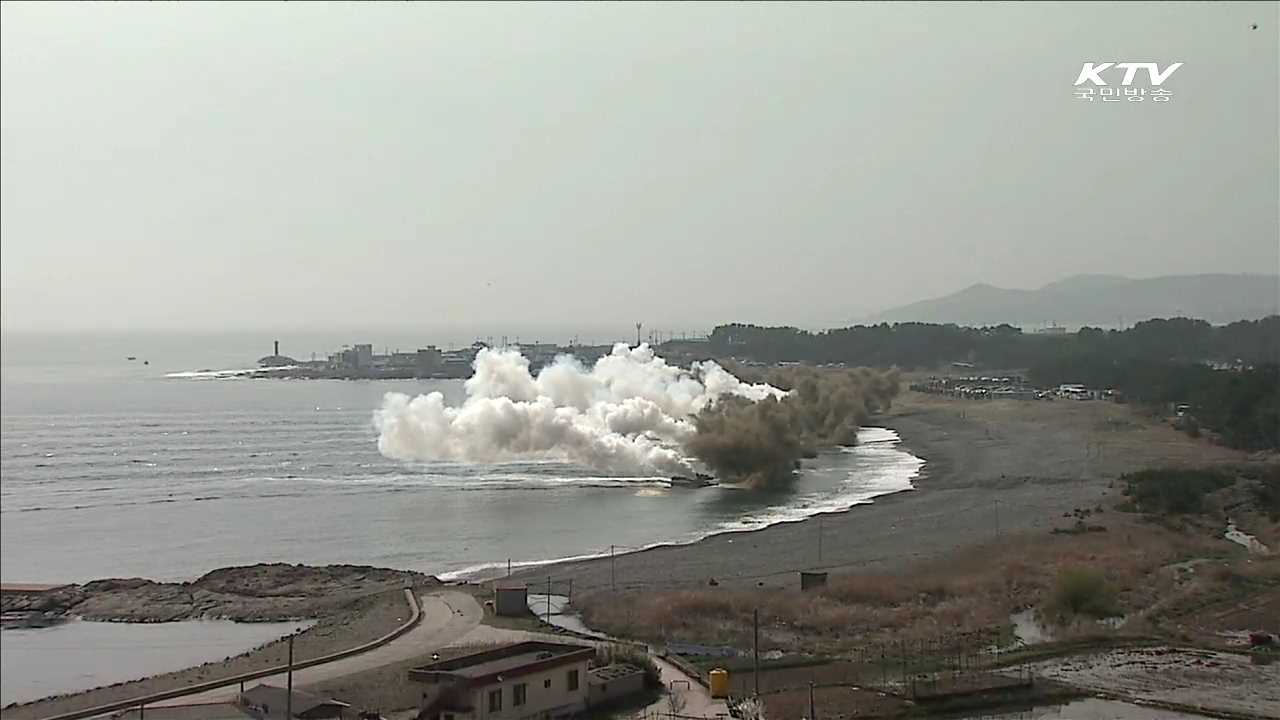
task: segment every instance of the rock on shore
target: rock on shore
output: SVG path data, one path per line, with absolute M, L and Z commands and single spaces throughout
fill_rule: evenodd
M 5 594 L 0 597 L 0 610 L 6 613 L 40 613 L 47 617 L 75 616 L 88 620 L 127 622 L 163 622 L 198 619 L 227 619 L 245 622 L 283 621 L 321 617 L 363 596 L 398 588 L 437 585 L 440 581 L 422 573 L 352 565 L 307 566 L 278 563 L 224 568 L 209 572 L 193 582 L 165 583 L 139 578 L 98 580 L 81 585 L 71 585 L 35 594 Z

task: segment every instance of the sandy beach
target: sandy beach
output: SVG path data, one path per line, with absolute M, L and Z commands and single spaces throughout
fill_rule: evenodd
M 1109 486 L 1119 474 L 1151 466 L 1199 465 L 1243 461 L 1248 455 L 1184 435 L 1158 420 L 1140 415 L 1133 407 L 1098 401 L 963 401 L 907 391 L 891 411 L 872 422 L 898 431 L 904 447 L 927 461 L 914 490 L 878 498 L 871 504 L 752 532 L 719 534 L 691 544 L 659 547 L 605 558 L 541 566 L 517 572 L 511 578 L 536 584 L 551 576 L 561 591 L 571 579 L 574 593 L 602 589 L 637 590 L 716 585 L 795 586 L 800 570 L 895 572 L 962 547 L 993 540 L 1003 533 L 1047 529 L 1070 522 L 1062 516 L 1078 508 L 1093 508 L 1112 490 Z

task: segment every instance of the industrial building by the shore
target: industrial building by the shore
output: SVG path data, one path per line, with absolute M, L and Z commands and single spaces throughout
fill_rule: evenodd
M 335 379 L 393 379 L 466 378 L 470 376 L 476 355 L 483 349 L 517 349 L 529 362 L 530 372 L 536 373 L 562 356 L 571 356 L 584 363 L 592 363 L 612 351 L 613 344 L 582 345 L 575 342 L 565 345 L 541 342 L 508 344 L 504 338 L 501 345 L 479 339 L 465 348 L 442 349 L 432 344 L 409 351 L 387 349 L 377 354 L 372 343 L 357 343 L 345 346 L 321 359 L 299 360 L 281 353 L 279 340 L 275 341 L 272 354 L 259 359 L 257 377 L 281 377 Z M 685 365 L 691 362 L 713 358 L 706 337 L 670 338 L 655 345 L 655 349 L 670 362 Z

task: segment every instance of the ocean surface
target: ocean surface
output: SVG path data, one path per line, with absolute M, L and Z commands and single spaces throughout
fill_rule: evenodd
M 462 398 L 461 381 L 363 381 L 273 380 L 210 376 L 206 371 L 248 368 L 271 349 L 267 336 L 4 336 L 0 431 L 0 574 L 6 582 L 68 582 L 127 576 L 186 581 L 218 567 L 259 562 L 354 563 L 413 569 L 449 576 L 495 567 L 606 553 L 611 545 L 628 548 L 694 540 L 712 533 L 757 528 L 852 506 L 882 494 L 908 489 L 922 461 L 897 448 L 892 431 L 864 429 L 859 447 L 834 450 L 808 462 L 793 488 L 765 493 L 724 488 L 670 489 L 663 478 L 607 476 L 555 460 L 481 465 L 395 462 L 379 455 L 371 416 L 388 390 L 413 394 L 439 390 L 452 402 Z M 313 338 L 295 356 L 335 349 L 339 341 Z

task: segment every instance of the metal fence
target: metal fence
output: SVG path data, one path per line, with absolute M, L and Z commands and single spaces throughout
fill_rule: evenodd
M 830 660 L 785 666 L 768 663 L 757 678 L 751 669 L 742 669 L 730 675 L 731 692 L 738 697 L 747 697 L 755 692 L 757 685 L 761 694 L 805 689 L 811 682 L 819 687 L 850 686 L 875 689 L 894 695 L 922 701 L 962 694 L 1029 685 L 1034 682 L 1029 669 L 1021 666 L 1001 667 L 1002 642 L 1008 638 L 1001 628 L 994 627 L 968 632 L 945 633 L 926 638 L 864 645 L 855 651 Z

